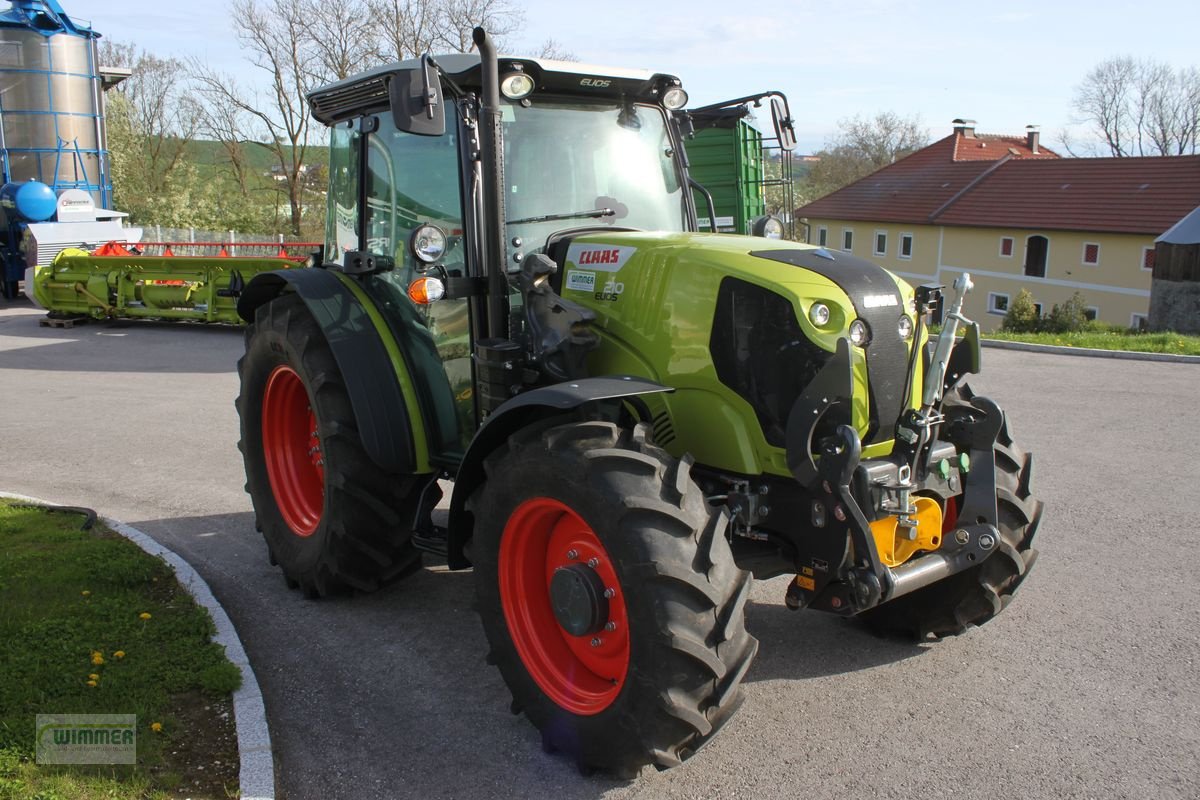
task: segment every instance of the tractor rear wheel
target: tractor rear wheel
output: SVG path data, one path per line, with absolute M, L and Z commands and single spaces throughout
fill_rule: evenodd
M 649 762 L 663 768 L 680 764 L 724 724 L 740 704 L 740 684 L 758 647 L 743 625 L 751 575 L 737 568 L 725 535 L 729 516 L 711 511 L 690 475 L 691 458 L 675 459 L 648 442 L 649 426 L 639 425 L 632 432 L 607 422 L 548 423 L 521 431 L 484 462 L 488 478 L 469 503 L 476 523 L 471 552 L 475 567 L 478 608 L 491 649 L 489 660 L 498 666 L 513 695 L 513 712 L 523 712 L 542 733 L 544 749 L 566 753 L 584 771 L 597 768 L 630 775 Z
M 257 524 L 268 544 L 269 558 L 280 566 L 289 585 L 312 597 L 348 590 L 371 591 L 390 579 L 419 568 L 420 556 L 409 541 L 419 485 L 412 476 L 388 474 L 373 463 L 363 448 L 352 408 L 340 371 L 322 332 L 301 298 L 290 293 L 259 307 L 245 334 L 246 352 L 238 364 L 242 390 L 236 402 L 241 421 L 241 449 Z
M 1031 544 L 1041 519 L 1043 504 L 1031 492 L 1033 457 L 1013 442 L 1006 416 L 995 444 L 998 526 L 1002 538 L 998 551 L 979 565 L 863 613 L 860 618 L 878 632 L 913 636 L 921 640 L 931 634 L 937 637 L 962 634 L 970 625 L 983 625 L 1004 609 L 1033 566 L 1038 553 Z M 946 396 L 943 407 L 946 418 L 942 435 L 953 441 L 954 420 L 978 412 L 969 402 L 974 394 L 967 385 L 961 385 Z

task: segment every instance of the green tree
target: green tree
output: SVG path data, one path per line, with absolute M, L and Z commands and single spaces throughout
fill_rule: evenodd
M 170 224 L 163 217 L 163 202 L 180 182 L 188 148 L 197 130 L 197 109 L 187 96 L 184 64 L 174 59 L 164 59 L 130 45 L 105 40 L 99 54 L 101 63 L 112 66 L 128 66 L 132 75 L 106 94 L 107 133 L 114 190 L 114 204 L 139 224 Z
M 1002 324 L 1002 330 L 1020 333 L 1036 332 L 1040 328 L 1041 320 L 1032 295 L 1027 289 L 1021 289 L 1016 298 L 1012 300 L 1010 304 Z
M 1061 304 L 1055 304 L 1052 308 L 1044 323 L 1044 329 L 1049 332 L 1056 333 L 1078 332 L 1084 330 L 1088 323 L 1087 312 L 1084 298 L 1079 292 L 1075 292 L 1068 300 Z

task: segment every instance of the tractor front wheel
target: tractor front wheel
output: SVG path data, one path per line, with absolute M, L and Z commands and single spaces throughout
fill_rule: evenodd
M 1032 541 L 1041 519 L 1043 503 L 1032 494 L 1033 456 L 1013 442 L 1006 417 L 995 444 L 997 521 L 1001 539 L 998 550 L 981 564 L 863 613 L 860 618 L 877 632 L 910 636 L 920 639 L 956 635 L 990 620 L 1005 608 L 1033 566 L 1037 556 Z M 968 386 L 962 384 L 946 396 L 943 407 L 946 418 L 942 435 L 954 442 L 955 421 L 979 413 L 969 402 L 974 395 Z M 963 442 L 959 450 L 967 450 Z M 949 510 L 957 508 L 952 502 Z
M 645 424 L 631 431 L 603 421 L 540 425 L 518 433 L 484 462 L 488 478 L 469 503 L 475 522 L 471 552 L 475 565 L 478 607 L 494 661 L 512 692 L 514 711 L 523 711 L 542 734 L 544 748 L 570 755 L 582 769 L 598 768 L 628 774 L 649 763 L 668 768 L 687 758 L 728 720 L 740 702 L 740 684 L 758 646 L 745 629 L 743 616 L 751 575 L 735 566 L 726 535 L 728 516 L 711 511 L 690 475 L 691 458 L 675 459 L 649 443 Z
M 419 567 L 420 557 L 410 541 L 418 484 L 412 476 L 390 474 L 376 467 L 364 450 L 341 373 L 322 331 L 299 295 L 288 294 L 259 307 L 245 334 L 246 352 L 238 364 L 242 390 L 236 402 L 241 421 L 241 442 L 249 493 L 273 563 L 279 564 L 289 584 L 311 597 L 347 590 L 371 591 L 388 580 Z

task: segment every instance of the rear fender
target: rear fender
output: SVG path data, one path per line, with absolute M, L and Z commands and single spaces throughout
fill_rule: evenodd
M 248 283 L 238 300 L 237 313 L 247 322 L 253 322 L 257 309 L 289 290 L 300 295 L 328 341 L 349 395 L 362 443 L 371 459 L 384 470 L 404 474 L 428 471 L 427 453 L 419 452 L 410 421 L 417 409 L 408 409 L 396 370 L 380 331 L 357 296 L 335 273 L 322 269 L 298 269 L 261 273 Z
M 472 566 L 463 549 L 473 534 L 473 518 L 465 508 L 466 501 L 486 479 L 483 461 L 516 431 L 534 422 L 551 416 L 569 413 L 590 403 L 627 399 L 646 394 L 675 391 L 669 387 L 648 380 L 627 376 L 608 376 L 581 379 L 557 384 L 525 392 L 507 401 L 491 414 L 473 439 L 458 470 L 449 511 L 447 561 L 450 569 L 463 569 Z

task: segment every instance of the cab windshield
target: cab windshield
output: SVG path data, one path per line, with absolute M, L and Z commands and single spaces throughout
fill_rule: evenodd
M 526 108 L 514 102 L 502 108 L 505 148 L 507 234 L 510 241 L 516 236 L 526 242 L 527 251 L 541 248 L 550 234 L 565 228 L 587 226 L 628 228 L 658 231 L 686 231 L 684 199 L 663 112 L 657 106 L 612 103 L 540 102 Z

